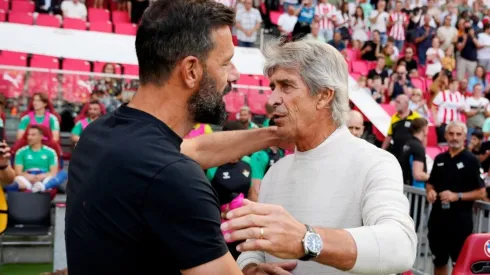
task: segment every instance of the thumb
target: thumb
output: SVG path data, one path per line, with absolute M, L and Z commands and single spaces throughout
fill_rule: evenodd
M 287 262 L 275 263 L 275 266 L 276 264 L 279 268 L 280 267 L 285 270 L 290 271 L 294 269 L 297 265 L 297 261 L 289 261 L 291 262 Z
M 243 199 L 243 206 L 250 205 L 248 204 L 254 203 L 254 202 L 247 199 Z

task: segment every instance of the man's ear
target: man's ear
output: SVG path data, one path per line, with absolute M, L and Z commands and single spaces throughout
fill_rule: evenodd
M 197 57 L 192 56 L 188 56 L 181 61 L 181 73 L 184 85 L 188 88 L 191 89 L 195 89 L 199 87 L 199 84 L 202 78 L 203 72 L 202 64 L 201 63 Z
M 334 98 L 334 91 L 330 89 L 326 89 L 322 91 L 317 95 L 318 100 L 316 106 L 317 110 L 324 109 L 328 108 L 333 100 Z

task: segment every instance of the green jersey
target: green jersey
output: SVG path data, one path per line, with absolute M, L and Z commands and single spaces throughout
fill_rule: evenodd
M 249 122 L 248 129 L 254 129 L 259 128 L 258 125 L 253 122 Z
M 207 177 L 209 181 L 213 181 L 214 178 L 218 167 L 214 167 L 207 169 L 206 174 Z M 250 165 L 251 165 L 251 161 L 250 157 L 246 156 L 245 156 L 241 158 L 241 162 L 242 161 Z
M 77 122 L 71 132 L 73 135 L 80 136 L 83 130 L 84 130 L 82 122 L 83 121 L 81 120 Z M 93 121 L 89 118 L 84 118 L 83 120 L 87 119 L 88 123 L 90 123 Z
M 39 150 L 32 150 L 30 146 L 26 145 L 18 150 L 15 156 L 15 165 L 23 165 L 23 172 L 32 169 L 40 169 L 46 172 L 50 171 L 50 168 L 58 165 L 58 158 L 56 152 L 51 148 L 44 145 L 43 144 Z
M 56 116 L 50 113 L 49 116 L 49 123 L 51 131 L 59 131 L 60 127 L 59 122 Z M 30 118 L 29 114 L 22 116 L 18 128 L 20 130 L 26 130 L 29 125 L 31 124 L 30 122 Z M 42 124 L 45 118 L 44 114 L 41 116 L 35 116 L 35 118 L 36 122 L 40 125 Z
M 251 155 L 251 160 L 250 164 L 252 172 L 252 179 L 263 179 L 266 173 L 271 166 L 284 156 L 284 152 L 280 149 L 276 152 L 274 152 L 270 149 L 264 149 L 266 150 L 259 151 Z
M 272 119 L 266 118 L 263 122 L 262 126 L 265 127 L 269 127 L 270 123 L 270 120 Z

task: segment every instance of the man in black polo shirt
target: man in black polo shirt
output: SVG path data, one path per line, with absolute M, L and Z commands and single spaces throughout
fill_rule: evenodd
M 457 76 L 458 80 L 465 79 L 467 73 L 468 77 L 473 76 L 478 63 L 477 54 L 477 49 L 481 47 L 475 34 L 475 30 L 471 26 L 470 22 L 465 22 L 465 30 L 464 35 L 458 38 L 457 49 L 460 53 L 460 56 L 458 57 L 456 71 L 457 69 Z
M 428 201 L 433 204 L 428 223 L 428 235 L 429 245 L 432 252 L 436 275 L 443 274 L 448 275 L 447 263 L 450 257 L 454 264 L 467 237 L 473 232 L 473 214 L 472 209 L 474 201 L 485 198 L 485 191 L 483 179 L 483 171 L 477 158 L 464 147 L 467 129 L 465 123 L 454 121 L 448 124 L 445 131 L 445 137 L 448 142 L 449 150 L 436 156 L 426 189 Z
M 416 118 L 411 123 L 409 130 L 412 136 L 410 140 L 404 145 L 400 160 L 404 178 L 404 184 L 420 188 L 425 188 L 425 183 L 429 178 L 427 171 L 425 144 L 428 132 L 428 121 L 424 118 Z
M 391 150 L 394 156 L 400 159 L 403 147 L 412 137 L 409 131 L 410 126 L 412 121 L 417 118 L 421 117 L 417 112 L 409 110 L 408 106 L 409 98 L 403 94 L 396 97 L 395 104 L 397 112 L 392 116 L 389 129 L 386 137 L 382 145 L 382 149 L 388 149 L 391 143 L 393 143 Z
M 67 196 L 66 234 L 66 245 L 69 275 L 126 274 L 182 274 L 196 275 L 207 274 L 242 274 L 229 253 L 220 228 L 220 205 L 215 192 L 198 164 L 188 157 L 180 153 L 182 139 L 192 128 L 195 123 L 219 123 L 226 117 L 222 96 L 231 89 L 231 82 L 237 80 L 238 75 L 231 61 L 234 51 L 230 29 L 233 25 L 235 16 L 234 11 L 211 0 L 193 1 L 159 0 L 146 10 L 138 30 L 135 43 L 140 69 L 140 87 L 130 104 L 121 106 L 114 112 L 95 121 L 83 132 L 70 162 Z

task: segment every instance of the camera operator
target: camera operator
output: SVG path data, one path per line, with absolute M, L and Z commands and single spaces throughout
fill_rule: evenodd
M 395 71 L 391 76 L 391 80 L 389 85 L 388 88 L 388 94 L 390 97 L 390 101 L 394 101 L 398 95 L 404 94 L 408 95 L 411 94 L 411 90 L 413 86 L 409 77 L 405 66 L 403 65 L 398 65 Z
M 457 60 L 457 68 L 456 66 L 458 80 L 461 80 L 465 78 L 465 74 L 467 78 L 473 76 L 478 63 L 477 54 L 477 49 L 482 48 L 475 34 L 475 31 L 472 27 L 470 22 L 466 21 L 464 24 L 464 34 L 458 38 L 457 49 L 460 53 L 460 55 Z

